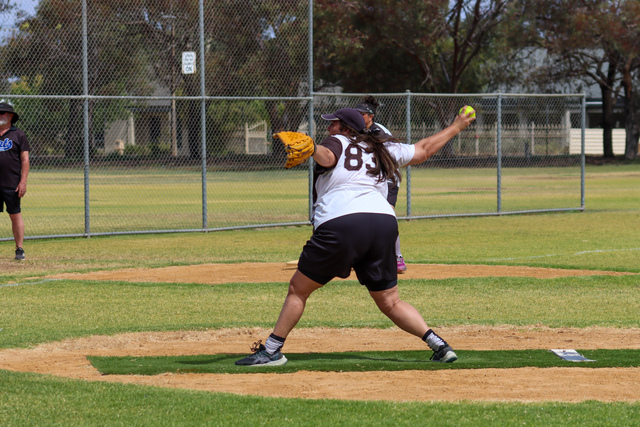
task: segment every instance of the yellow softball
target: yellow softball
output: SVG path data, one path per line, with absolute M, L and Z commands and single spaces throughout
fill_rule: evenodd
M 459 110 L 459 114 L 465 114 L 465 115 L 471 112 L 472 113 L 470 117 L 475 118 L 476 114 L 474 109 L 472 107 L 468 106 L 464 107 L 463 107 Z

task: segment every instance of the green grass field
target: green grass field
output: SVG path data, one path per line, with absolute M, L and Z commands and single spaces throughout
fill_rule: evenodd
M 627 350 L 579 350 L 580 354 L 593 361 L 578 364 L 574 362 L 563 360 L 547 350 L 472 351 L 468 350 L 455 350 L 460 359 L 454 363 L 426 363 L 424 359 L 424 351 L 375 351 L 319 353 L 294 353 L 289 355 L 287 364 L 275 367 L 253 367 L 250 372 L 265 373 L 287 373 L 304 371 L 349 372 L 460 369 L 505 369 L 525 367 L 545 368 L 549 367 L 590 368 L 615 367 L 640 367 L 640 350 Z M 88 360 L 102 375 L 158 375 L 164 373 L 224 373 L 229 374 L 246 373 L 248 368 L 236 366 L 234 362 L 245 355 L 233 354 L 214 354 L 216 355 L 127 357 L 97 356 L 89 356 Z
M 32 240 L 26 241 L 27 261 L 13 262 L 13 241 L 0 242 L 0 349 L 22 348 L 67 338 L 141 331 L 162 331 L 238 327 L 271 327 L 281 306 L 286 284 L 231 284 L 212 287 L 194 284 L 101 282 L 44 279 L 52 273 L 210 263 L 285 262 L 296 258 L 312 230 L 307 226 L 217 232 Z M 440 403 L 316 400 L 253 397 L 122 384 L 93 383 L 44 375 L 0 370 L 0 426 L 50 425 L 416 425 L 639 425 L 640 403 L 486 403 L 472 402 Z M 586 212 L 399 221 L 403 252 L 408 263 L 488 264 L 640 272 L 640 165 L 587 167 Z M 430 325 L 537 325 L 555 327 L 640 327 L 640 285 L 636 276 L 591 276 L 550 279 L 516 278 L 492 278 L 403 281 L 402 296 L 425 314 Z M 386 328 L 392 326 L 373 306 L 358 284 L 346 281 L 333 283 L 317 292 L 299 327 L 349 327 Z M 6 235 L 9 218 L 3 213 L 1 224 Z M 630 363 L 637 363 L 635 352 L 628 352 Z M 433 295 L 445 310 L 434 309 Z
M 157 230 L 200 230 L 203 225 L 201 172 L 182 168 L 160 168 L 125 170 L 117 168 L 95 168 L 90 171 L 88 192 L 89 230 L 91 234 Z M 308 221 L 308 172 L 302 168 L 293 170 L 241 171 L 208 171 L 207 176 L 207 228 L 214 229 L 262 224 L 304 223 Z M 396 208 L 399 217 L 472 214 L 495 214 L 498 210 L 496 169 L 492 168 L 416 168 L 411 169 L 409 180 L 405 171 Z M 30 174 L 28 196 L 23 202 L 23 214 L 31 236 L 54 236 L 85 234 L 85 191 L 83 170 L 34 169 Z M 573 166 L 564 168 L 506 168 L 502 169 L 501 212 L 549 209 L 580 209 L 580 167 Z M 0 228 L 0 238 L 11 238 L 11 229 Z M 407 186 L 410 180 L 411 199 L 407 195 Z

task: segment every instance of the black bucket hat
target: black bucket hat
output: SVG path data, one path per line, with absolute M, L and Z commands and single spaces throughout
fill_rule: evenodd
M 0 100 L 0 112 L 8 112 L 13 114 L 13 116 L 11 122 L 12 124 L 16 123 L 19 119 L 19 115 L 15 112 L 12 105 L 11 104 L 4 100 Z

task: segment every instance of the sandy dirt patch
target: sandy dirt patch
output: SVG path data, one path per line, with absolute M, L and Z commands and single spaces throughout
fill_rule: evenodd
M 640 401 L 640 368 L 605 369 L 577 368 L 536 368 L 385 372 L 301 372 L 285 374 L 166 374 L 151 376 L 100 375 L 87 361 L 86 355 L 116 356 L 189 355 L 225 353 L 247 353 L 250 343 L 266 337 L 270 331 L 259 329 L 226 329 L 221 330 L 156 333 L 133 333 L 114 336 L 96 336 L 40 345 L 32 349 L 13 349 L 0 351 L 0 369 L 41 373 L 92 381 L 105 381 L 265 396 L 328 399 L 418 401 L 442 400 L 511 401 L 556 401 L 577 402 L 587 400 L 614 401 Z M 552 329 L 540 327 L 499 327 L 465 326 L 438 329 L 456 349 L 539 349 L 562 348 L 592 349 L 599 348 L 640 348 L 640 330 L 596 328 L 580 329 Z M 419 340 L 395 328 L 386 330 L 350 329 L 296 329 L 289 336 L 286 347 L 287 353 L 377 350 L 425 350 L 425 345 Z M 425 351 L 425 361 L 431 352 Z
M 157 333 L 131 333 L 112 336 L 97 336 L 42 344 L 32 349 L 8 349 L 0 351 L 0 369 L 40 373 L 92 381 L 105 381 L 264 396 L 327 399 L 419 401 L 445 400 L 502 401 L 554 401 L 577 402 L 588 400 L 611 401 L 640 401 L 640 368 L 618 368 L 594 369 L 586 367 L 568 368 L 532 368 L 387 372 L 301 372 L 286 374 L 166 374 L 152 376 L 101 375 L 87 362 L 86 355 L 116 356 L 185 355 L 228 353 L 246 354 L 251 343 L 269 335 L 269 330 L 255 328 Z M 455 326 L 437 329 L 455 349 L 487 350 L 572 348 L 577 349 L 640 349 L 640 329 L 587 328 L 583 329 L 572 328 L 554 329 L 533 325 L 526 327 Z M 210 283 L 288 281 L 296 266 L 279 264 L 215 264 L 157 269 L 131 269 L 116 271 L 57 275 L 51 277 L 84 280 L 105 280 Z M 378 350 L 418 350 L 427 348 L 420 340 L 397 329 L 314 329 L 294 329 L 288 339 L 284 353 Z M 399 278 L 430 278 L 500 276 L 557 277 L 572 275 L 616 274 L 620 273 L 495 266 L 410 265 L 407 273 Z M 432 352 L 425 350 L 425 362 Z
M 147 282 L 191 283 L 208 284 L 237 283 L 251 282 L 255 283 L 276 282 L 288 282 L 296 268 L 296 261 L 288 263 L 250 263 L 228 264 L 208 264 L 159 268 L 152 269 L 144 268 L 135 268 L 112 271 L 100 271 L 88 273 L 67 273 L 48 276 L 52 278 L 83 280 Z M 399 275 L 399 280 L 408 279 L 441 279 L 467 277 L 521 277 L 552 278 L 572 276 L 597 275 L 625 275 L 630 273 L 582 270 L 555 269 L 515 266 L 455 265 L 431 264 L 411 264 L 404 274 Z M 351 276 L 344 280 L 357 280 L 353 271 Z

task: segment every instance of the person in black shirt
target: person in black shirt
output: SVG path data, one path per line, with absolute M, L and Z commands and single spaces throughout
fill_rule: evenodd
M 25 228 L 21 212 L 21 198 L 27 193 L 27 179 L 29 171 L 29 157 L 30 145 L 24 132 L 16 127 L 15 123 L 19 120 L 19 115 L 15 112 L 11 103 L 3 100 L 0 103 L 0 213 L 5 205 L 11 221 L 13 234 L 16 246 L 15 255 L 15 260 L 25 260 L 25 253 L 23 247 Z

